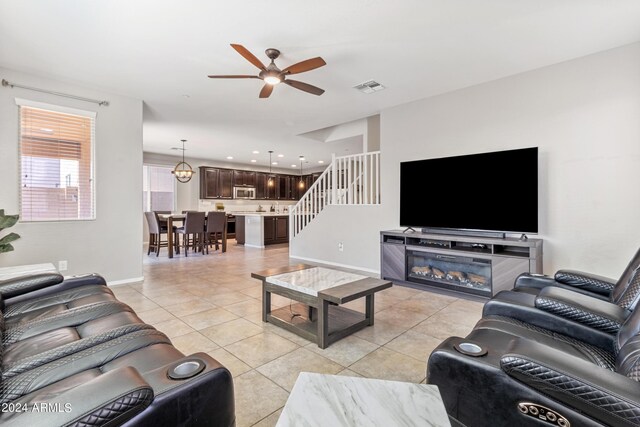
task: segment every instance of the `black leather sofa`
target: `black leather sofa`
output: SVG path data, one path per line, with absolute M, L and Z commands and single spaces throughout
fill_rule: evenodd
M 637 306 L 640 272 L 637 253 L 617 283 L 613 281 L 607 295 L 579 286 L 575 289 L 566 283 L 549 278 L 525 277 L 516 290 L 498 294 L 484 306 L 483 317 L 466 337 L 450 337 L 430 354 L 427 370 L 427 382 L 438 386 L 453 424 L 472 426 L 520 425 L 525 426 L 640 426 L 640 310 Z M 552 300 L 565 310 L 546 310 L 535 302 L 543 299 Z M 538 280 L 546 280 L 549 286 L 523 286 Z M 631 303 L 625 308 L 618 304 L 623 293 Z
M 61 425 L 96 426 L 231 426 L 235 425 L 234 392 L 231 374 L 226 368 L 203 352 L 185 356 L 175 348 L 164 334 L 142 321 L 131 308 L 117 300 L 101 276 L 95 274 L 64 279 L 61 275 L 48 273 L 0 281 L 0 337 L 2 341 L 0 371 L 0 426 L 56 426 Z

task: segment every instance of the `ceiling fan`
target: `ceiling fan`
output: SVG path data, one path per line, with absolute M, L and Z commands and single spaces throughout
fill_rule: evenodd
M 326 63 L 320 56 L 296 63 L 282 70 L 275 65 L 274 61 L 280 54 L 279 49 L 270 48 L 265 51 L 267 57 L 271 59 L 271 63 L 266 67 L 261 61 L 242 45 L 236 44 L 230 44 L 236 51 L 255 66 L 262 71 L 257 75 L 209 75 L 208 78 L 236 78 L 234 79 L 249 78 L 262 79 L 265 83 L 259 95 L 259 98 L 268 98 L 271 94 L 275 85 L 283 83 L 295 88 L 318 96 L 323 94 L 324 90 L 317 87 L 300 81 L 287 79 L 287 76 L 312 70 L 326 65 Z

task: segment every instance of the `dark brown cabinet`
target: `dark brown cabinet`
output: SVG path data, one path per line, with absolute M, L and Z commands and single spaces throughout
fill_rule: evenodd
M 224 198 L 231 199 L 233 196 L 233 170 L 204 167 L 200 167 L 200 199 L 211 199 Z
M 264 243 L 265 245 L 281 243 L 285 243 L 289 241 L 289 229 L 288 216 L 266 216 L 263 218 L 264 224 Z
M 233 180 L 234 178 L 233 185 L 236 186 L 256 186 L 256 177 L 257 173 L 253 171 L 237 170 L 233 170 Z
M 200 199 L 233 199 L 233 186 L 254 186 L 256 190 L 256 200 L 299 200 L 322 173 L 309 174 L 301 176 L 305 187 L 299 188 L 300 175 L 274 174 L 244 170 L 238 170 L 200 166 Z M 269 187 L 268 182 L 271 175 L 274 184 Z

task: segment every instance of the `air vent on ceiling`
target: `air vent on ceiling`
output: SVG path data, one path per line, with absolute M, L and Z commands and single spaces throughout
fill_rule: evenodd
M 369 80 L 369 81 L 364 82 L 353 87 L 356 89 L 364 93 L 371 93 L 385 89 L 385 86 L 373 80 Z

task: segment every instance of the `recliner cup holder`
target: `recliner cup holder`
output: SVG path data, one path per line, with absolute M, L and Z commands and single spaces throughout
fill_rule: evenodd
M 487 354 L 487 349 L 475 343 L 468 341 L 464 341 L 459 343 L 454 344 L 454 349 L 459 352 L 466 355 L 474 357 L 478 357 L 483 356 Z
M 202 360 L 194 358 L 188 358 L 190 359 L 185 359 L 171 365 L 168 369 L 167 375 L 171 379 L 177 380 L 181 380 L 191 378 L 197 375 L 205 369 L 206 365 Z

